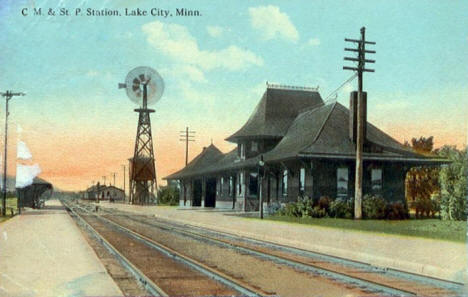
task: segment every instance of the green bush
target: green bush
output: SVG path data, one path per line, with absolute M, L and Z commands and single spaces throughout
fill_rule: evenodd
M 280 215 L 294 217 L 311 217 L 313 213 L 313 200 L 306 196 L 304 197 L 298 197 L 298 198 L 297 202 L 294 202 L 288 203 L 278 211 L 279 216 Z
M 368 219 L 381 219 L 385 218 L 386 202 L 382 197 L 371 195 L 364 195 L 362 202 L 362 214 L 363 218 Z
M 328 216 L 327 215 L 327 211 L 323 208 L 318 207 L 320 206 L 317 206 L 313 207 L 309 215 L 310 216 L 314 218 L 320 218 Z
M 179 203 L 179 191 L 176 189 L 172 187 L 161 187 L 158 191 L 158 195 L 157 204 L 160 205 L 178 205 Z
M 288 203 L 280 209 L 278 213 L 280 215 L 292 217 L 299 217 L 303 215 L 300 213 L 296 203 Z
M 330 202 L 329 213 L 330 216 L 336 218 L 351 218 L 353 217 L 354 209 L 354 203 L 352 199 L 348 200 L 342 199 L 343 198 L 338 198 Z
M 439 156 L 449 159 L 451 163 L 441 168 L 439 176 L 439 181 L 441 188 L 440 211 L 441 218 L 444 220 L 466 220 L 467 216 L 466 210 L 467 204 L 467 186 L 466 184 L 468 176 L 468 158 L 467 149 L 459 150 L 453 146 L 445 146 L 436 151 Z

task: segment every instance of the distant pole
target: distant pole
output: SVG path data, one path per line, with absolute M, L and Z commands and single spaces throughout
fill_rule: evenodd
M 5 122 L 4 145 L 4 168 L 3 183 L 3 191 L 2 212 L 2 216 L 6 216 L 6 205 L 7 187 L 6 182 L 7 184 L 7 156 L 8 136 L 7 138 L 8 132 L 8 122 L 9 110 L 8 108 L 9 104 L 8 104 L 11 99 L 15 96 L 23 96 L 26 94 L 22 92 L 17 92 L 7 91 L 4 93 L 0 93 L 3 98 L 4 96 L 6 100 L 5 105 L 6 103 L 5 114 Z M 20 204 L 20 203 L 17 199 L 17 206 L 19 210 Z
M 116 172 L 114 172 L 110 174 L 113 176 L 113 185 L 115 188 L 115 184 Z
M 106 176 L 102 176 L 103 180 L 104 187 L 106 184 Z
M 121 165 L 123 169 L 123 187 L 124 195 L 126 195 L 125 193 L 126 183 L 125 179 L 126 171 L 126 165 Z
M 195 141 L 195 135 L 193 135 L 197 132 L 193 131 L 191 131 L 190 132 L 189 127 L 186 127 L 185 131 L 180 131 L 180 136 L 179 134 L 180 139 L 178 140 L 186 142 L 185 143 L 186 148 L 185 149 L 185 166 L 187 166 L 188 162 L 188 145 L 189 141 Z
M 362 188 L 363 166 L 362 154 L 365 137 L 364 132 L 364 127 L 365 123 L 363 121 L 364 116 L 363 103 L 363 72 L 374 72 L 374 69 L 365 69 L 365 63 L 375 63 L 375 60 L 365 60 L 365 53 L 375 53 L 375 51 L 370 51 L 365 49 L 365 44 L 375 44 L 375 42 L 365 41 L 365 26 L 360 29 L 361 35 L 361 39 L 359 40 L 345 38 L 346 42 L 358 43 L 358 49 L 350 48 L 345 48 L 345 51 L 358 52 L 358 58 L 345 57 L 344 60 L 358 62 L 357 68 L 344 66 L 343 69 L 348 70 L 357 71 L 358 75 L 358 89 L 357 112 L 356 151 L 356 160 L 355 183 L 354 217 L 356 219 L 362 219 Z

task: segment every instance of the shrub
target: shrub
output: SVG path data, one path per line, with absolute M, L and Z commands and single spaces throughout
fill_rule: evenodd
M 391 220 L 399 220 L 408 219 L 409 215 L 408 210 L 404 203 L 397 201 L 398 202 L 388 203 L 385 209 L 385 218 Z
M 298 217 L 302 216 L 301 212 L 300 212 L 298 207 L 296 203 L 287 203 L 285 206 L 280 209 L 279 214 L 281 215 L 293 217 Z
M 440 214 L 441 204 L 441 198 L 442 200 L 440 193 L 435 193 L 431 195 L 430 199 L 418 197 L 415 202 L 414 201 L 411 205 L 415 210 L 415 212 L 416 218 L 427 217 L 435 217 L 435 214 L 438 213 Z
M 271 215 L 280 214 L 281 208 L 281 207 L 280 203 L 276 202 L 273 202 L 269 204 L 267 210 L 269 215 Z
M 348 200 L 345 200 L 341 198 L 338 198 L 330 202 L 329 211 L 329 213 L 331 217 L 340 218 L 351 218 L 353 217 L 354 207 L 354 203 L 352 199 Z
M 288 203 L 278 211 L 279 216 L 280 215 L 296 217 L 311 217 L 313 214 L 313 200 L 306 196 L 304 197 L 299 197 L 297 201 L 298 202 L 294 202 Z
M 363 197 L 362 204 L 362 212 L 363 218 L 370 219 L 381 219 L 385 218 L 386 203 L 384 199 L 382 197 L 371 195 L 366 195 Z
M 314 206 L 309 215 L 314 218 L 321 218 L 327 216 L 327 213 L 325 209 L 323 208 L 318 207 L 320 206 Z
M 319 200 L 317 204 L 318 208 L 321 209 L 325 210 L 327 213 L 329 212 L 330 204 L 332 200 L 327 196 L 322 196 Z
M 161 187 L 158 191 L 158 195 L 157 204 L 160 205 L 178 205 L 179 203 L 179 194 L 178 190 L 172 187 Z
M 466 220 L 467 216 L 466 210 L 467 204 L 467 188 L 466 183 L 468 176 L 468 158 L 467 149 L 459 150 L 452 146 L 445 146 L 437 151 L 439 156 L 449 159 L 451 163 L 440 170 L 439 179 L 441 187 L 440 212 L 442 220 Z

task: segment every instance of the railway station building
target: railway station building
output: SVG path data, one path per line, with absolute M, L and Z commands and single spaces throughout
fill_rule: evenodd
M 125 199 L 125 194 L 123 190 L 114 186 L 110 185 L 111 186 L 101 185 L 94 185 L 90 187 L 83 193 L 83 199 L 90 200 L 98 200 L 118 201 L 122 201 L 122 203 Z
M 178 180 L 180 185 L 180 206 L 228 208 L 246 211 L 254 211 L 259 209 L 259 191 L 261 186 L 264 207 L 272 203 L 282 204 L 297 201 L 298 196 L 306 196 L 317 199 L 323 196 L 347 199 L 354 196 L 355 162 L 357 114 L 357 92 L 351 92 L 349 109 L 338 102 L 325 103 L 316 89 L 273 85 L 267 85 L 266 90 L 247 122 L 236 132 L 225 139 L 236 144 L 236 148 L 227 153 L 223 153 L 212 144 L 206 148 L 182 169 L 166 177 L 167 181 Z M 379 195 L 390 201 L 405 201 L 405 177 L 411 167 L 424 165 L 436 166 L 444 162 L 440 159 L 416 153 L 367 121 L 366 111 L 364 115 L 365 129 L 365 136 L 363 158 L 363 194 L 372 194 Z M 265 175 L 259 179 L 259 161 L 263 158 Z M 363 101 L 365 107 L 367 101 L 365 97 Z

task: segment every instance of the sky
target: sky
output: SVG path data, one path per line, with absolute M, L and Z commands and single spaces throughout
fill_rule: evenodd
M 16 168 L 16 148 L 18 141 L 24 141 L 32 155 L 32 163 L 40 165 L 42 177 L 62 190 L 83 190 L 96 181 L 112 180 L 111 174 L 116 171 L 116 186 L 123 187 L 123 166 L 133 154 L 138 114 L 133 111 L 136 106 L 116 84 L 124 81 L 128 72 L 138 66 L 149 66 L 157 70 L 164 79 L 166 89 L 161 99 L 152 106 L 156 111 L 151 117 L 158 180 L 182 167 L 185 161 L 185 144 L 179 141 L 179 132 L 187 127 L 196 132 L 196 142 L 190 143 L 189 160 L 212 142 L 225 153 L 235 146 L 223 140 L 242 126 L 252 112 L 266 88 L 266 82 L 290 85 L 319 87 L 320 96 L 348 105 L 349 92 L 357 88 L 356 80 L 344 85 L 335 96 L 328 96 L 353 74 L 341 68 L 352 63 L 343 61 L 345 47 L 349 47 L 344 38 L 359 38 L 359 29 L 365 25 L 367 39 L 377 43 L 369 48 L 376 50 L 374 72 L 364 75 L 364 88 L 368 93 L 368 120 L 401 142 L 413 137 L 434 136 L 435 147 L 446 145 L 466 146 L 468 100 L 468 25 L 468 2 L 462 1 L 218 1 L 31 1 L 0 0 L 0 91 L 13 90 L 28 93 L 10 100 L 8 174 L 14 176 Z M 125 16 L 125 9 L 168 10 L 173 16 Z M 86 8 L 118 10 L 122 16 L 85 16 Z M 201 16 L 176 16 L 177 7 L 199 11 Z M 48 15 L 49 8 L 57 11 L 61 8 L 69 9 L 70 16 Z M 0 104 L 0 122 L 3 128 L 4 106 L 4 100 Z M 42 8 L 42 16 L 34 16 L 32 8 Z M 83 11 L 83 15 L 74 16 L 77 7 Z M 28 9 L 28 16 L 21 15 L 24 8 Z

